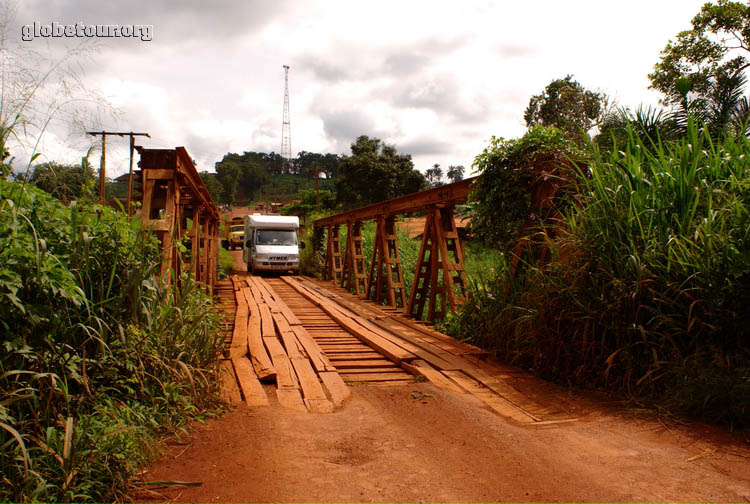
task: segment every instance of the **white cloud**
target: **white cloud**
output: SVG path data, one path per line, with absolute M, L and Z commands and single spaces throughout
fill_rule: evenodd
M 225 1 L 218 5 L 196 1 L 175 3 L 136 1 L 123 6 L 70 0 L 57 2 L 50 8 L 35 0 L 21 6 L 22 19 L 49 22 L 54 15 L 89 22 L 154 24 L 153 42 L 104 41 L 99 55 L 88 64 L 87 84 L 102 91 L 124 113 L 117 128 L 149 131 L 154 139 L 141 142 L 148 147 L 173 147 L 183 144 L 199 163 L 199 169 L 210 169 L 228 151 L 280 151 L 284 64 L 289 64 L 292 150 L 345 153 L 359 134 L 375 135 L 413 155 L 416 166 L 423 170 L 435 163 L 470 165 L 492 136 L 516 137 L 524 132 L 523 113 L 530 97 L 552 80 L 571 74 L 586 87 L 606 91 L 626 106 L 657 102 L 646 77 L 669 38 L 687 27 L 704 0 L 637 1 L 618 3 L 582 0 L 576 2 L 408 1 L 383 0 L 377 4 L 339 0 L 296 3 Z M 124 164 L 113 161 L 111 170 L 127 169 Z M 115 141 L 112 159 L 122 155 Z

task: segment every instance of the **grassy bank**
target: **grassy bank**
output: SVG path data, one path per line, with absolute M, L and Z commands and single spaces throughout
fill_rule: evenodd
M 750 426 L 750 268 L 750 140 L 743 137 L 716 142 L 691 127 L 686 138 L 671 144 L 647 144 L 634 137 L 610 154 L 590 150 L 591 177 L 577 176 L 578 185 L 554 238 L 545 238 L 552 260 L 544 264 L 526 263 L 512 276 L 506 266 L 474 292 L 454 327 L 456 335 L 497 351 L 508 361 L 532 369 L 543 377 L 567 383 L 608 388 L 677 412 L 736 427 Z
M 0 359 L 0 499 L 8 501 L 109 501 L 127 498 L 127 480 L 138 466 L 154 454 L 155 438 L 169 432 L 177 432 L 189 420 L 212 414 L 218 406 L 214 364 L 221 342 L 216 332 L 217 322 L 210 299 L 186 276 L 179 291 L 172 290 L 153 276 L 159 265 L 159 248 L 154 238 L 122 214 L 100 206 L 63 205 L 38 189 L 0 180 L 0 315 L 3 331 Z

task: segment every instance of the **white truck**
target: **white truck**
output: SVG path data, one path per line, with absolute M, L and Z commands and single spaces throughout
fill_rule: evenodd
M 299 220 L 298 216 L 264 215 L 255 214 L 244 216 L 244 237 L 243 258 L 249 272 L 268 271 L 291 271 L 295 274 L 299 274 L 300 264 L 300 256 L 299 249 L 305 246 L 304 242 L 298 242 Z

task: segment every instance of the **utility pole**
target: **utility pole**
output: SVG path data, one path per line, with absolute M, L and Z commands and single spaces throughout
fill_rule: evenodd
M 315 179 L 316 199 L 317 213 L 320 214 L 320 204 L 319 183 L 319 169 L 317 165 L 315 165 Z
M 93 132 L 89 131 L 88 134 L 94 136 L 102 136 L 102 150 L 100 166 L 99 181 L 99 202 L 104 203 L 104 190 L 106 174 L 106 135 L 130 136 L 130 168 L 128 182 L 127 209 L 128 215 L 131 215 L 132 182 L 133 178 L 133 158 L 135 143 L 134 136 L 144 136 L 150 138 L 149 133 L 119 132 L 111 132 L 105 131 Z

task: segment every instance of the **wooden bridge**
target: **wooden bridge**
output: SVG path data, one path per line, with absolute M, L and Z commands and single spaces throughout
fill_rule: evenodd
M 218 292 L 227 310 L 235 310 L 228 328 L 226 360 L 221 361 L 225 371 L 224 389 L 230 402 L 243 402 L 252 407 L 269 406 L 271 392 L 282 406 L 302 412 L 331 413 L 341 406 L 350 394 L 350 386 L 407 386 L 417 381 L 429 381 L 437 387 L 458 394 L 470 394 L 500 415 L 524 425 L 542 425 L 571 421 L 565 413 L 537 404 L 507 383 L 508 371 L 496 368 L 486 361 L 486 352 L 436 331 L 428 325 L 404 317 L 398 309 L 384 307 L 322 281 L 300 276 L 265 278 L 243 273 L 219 284 Z
M 466 202 L 475 177 L 342 213 L 315 221 L 314 227 L 327 230 L 325 278 L 331 280 L 335 286 L 342 286 L 352 291 L 359 297 L 401 308 L 405 315 L 418 320 L 423 318 L 427 307 L 427 320 L 432 321 L 446 317 L 446 308 L 453 310 L 464 301 L 466 282 L 463 247 L 459 238 L 454 217 L 454 206 Z M 407 302 L 395 223 L 398 215 L 426 211 L 426 219 L 412 287 Z M 362 245 L 362 223 L 368 220 L 376 220 L 376 233 L 369 265 L 369 274 L 366 274 L 367 267 Z M 340 241 L 340 228 L 343 224 L 347 227 L 346 242 L 343 254 Z
M 220 216 L 185 149 L 140 149 L 140 169 L 134 200 L 141 202 L 140 216 L 144 226 L 157 234 L 163 250 L 162 276 L 176 281 L 184 267 L 219 296 L 232 316 L 227 322 L 227 357 L 222 363 L 228 399 L 254 406 L 269 405 L 268 389 L 274 385 L 276 399 L 282 406 L 303 412 L 332 413 L 350 396 L 350 385 L 391 386 L 408 385 L 417 380 L 428 380 L 438 387 L 459 394 L 470 394 L 498 413 L 527 426 L 571 421 L 563 414 L 536 404 L 506 382 L 503 375 L 482 360 L 487 352 L 442 334 L 421 320 L 426 307 L 428 320 L 443 317 L 462 302 L 466 285 L 463 249 L 454 223 L 454 206 L 466 201 L 473 179 L 467 180 L 354 210 L 316 221 L 315 228 L 327 230 L 326 275 L 332 283 L 299 276 L 266 279 L 244 273 L 217 284 L 216 275 Z M 425 211 L 427 215 L 412 289 L 407 303 L 394 220 L 400 214 Z M 365 220 L 375 220 L 377 227 L 368 276 L 363 251 L 361 228 Z M 188 236 L 191 242 L 187 253 L 180 252 L 174 241 Z M 339 228 L 347 225 L 346 247 L 342 255 Z

